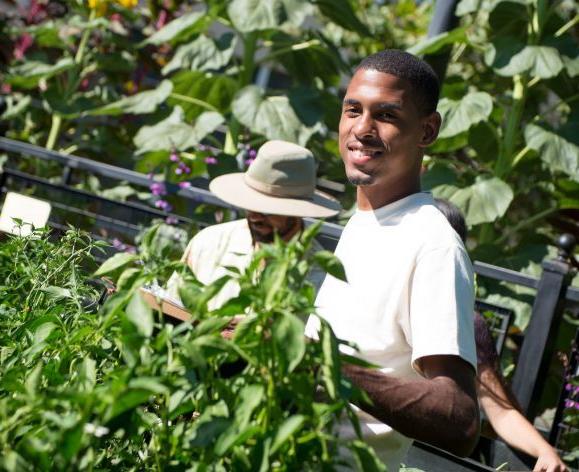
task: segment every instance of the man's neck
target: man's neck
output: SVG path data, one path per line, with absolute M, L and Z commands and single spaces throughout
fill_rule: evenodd
M 357 186 L 357 206 L 359 210 L 368 211 L 377 209 L 402 199 L 410 195 L 421 192 L 420 182 L 416 182 L 415 184 L 407 187 L 406 188 L 396 189 L 373 186 Z

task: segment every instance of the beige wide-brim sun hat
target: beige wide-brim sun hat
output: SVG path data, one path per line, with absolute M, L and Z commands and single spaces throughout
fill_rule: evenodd
M 316 189 L 316 164 L 313 154 L 305 148 L 289 142 L 274 140 L 265 143 L 261 146 L 254 161 L 246 172 L 226 174 L 215 178 L 210 183 L 209 188 L 217 197 L 230 204 L 246 210 L 273 215 L 324 218 L 336 215 L 341 209 L 339 202 L 332 197 Z

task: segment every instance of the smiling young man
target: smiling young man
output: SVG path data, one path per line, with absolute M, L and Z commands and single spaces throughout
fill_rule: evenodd
M 327 276 L 317 298 L 318 313 L 331 324 L 337 336 L 358 345 L 359 355 L 380 368 L 370 369 L 349 365 L 344 366 L 344 374 L 368 394 L 371 403 L 360 405 L 359 416 L 365 440 L 373 446 L 390 471 L 397 471 L 413 437 L 461 455 L 468 455 L 477 438 L 479 422 L 475 388 L 476 356 L 472 317 L 474 300 L 472 267 L 462 242 L 445 218 L 435 207 L 432 195 L 420 191 L 420 173 L 424 151 L 436 139 L 441 121 L 436 109 L 439 92 L 437 77 L 428 65 L 410 54 L 395 50 L 386 50 L 365 58 L 356 70 L 344 98 L 339 130 L 339 146 L 348 179 L 357 187 L 357 210 L 344 229 L 336 250 L 345 267 L 348 283 Z M 305 333 L 314 337 L 317 330 L 317 318 L 311 316 Z

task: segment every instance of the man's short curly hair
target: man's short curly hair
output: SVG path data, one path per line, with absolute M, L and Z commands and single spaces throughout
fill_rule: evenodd
M 439 81 L 432 67 L 424 61 L 409 53 L 400 50 L 392 49 L 387 49 L 378 52 L 367 57 L 361 61 L 356 70 L 374 70 L 393 75 L 407 81 L 415 94 L 414 96 L 415 102 L 420 112 L 427 116 L 437 110 L 436 109 L 439 97 L 440 89 Z

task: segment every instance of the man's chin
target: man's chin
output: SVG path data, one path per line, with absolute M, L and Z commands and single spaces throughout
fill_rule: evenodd
M 357 173 L 353 174 L 346 175 L 350 183 L 356 186 L 367 186 L 372 185 L 375 181 L 375 176 L 361 173 Z

